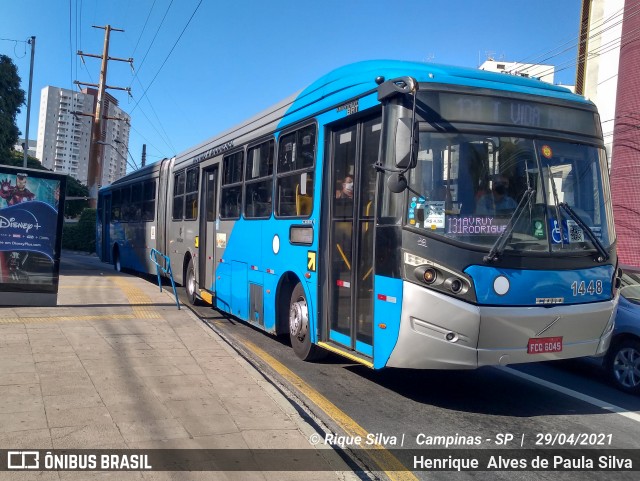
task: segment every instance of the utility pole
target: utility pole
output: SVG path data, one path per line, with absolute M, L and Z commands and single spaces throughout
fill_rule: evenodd
M 143 144 L 142 148 L 141 167 L 144 167 L 146 163 L 146 144 Z
M 105 26 L 93 26 L 93 28 L 105 29 L 104 47 L 102 55 L 88 54 L 78 50 L 78 55 L 99 58 L 102 60 L 99 82 L 99 85 L 75 81 L 76 84 L 90 86 L 98 88 L 98 94 L 92 130 L 90 154 L 88 168 L 88 185 L 90 198 L 89 205 L 94 209 L 97 205 L 98 189 L 102 179 L 102 146 L 102 124 L 103 116 L 102 112 L 105 90 L 109 89 L 122 90 L 130 92 L 130 88 L 126 88 L 111 86 L 106 84 L 108 61 L 111 60 L 127 62 L 132 64 L 133 58 L 126 59 L 111 57 L 109 55 L 109 47 L 110 33 L 113 31 L 124 32 L 124 30 L 111 27 L 109 24 Z
M 35 47 L 36 37 L 32 35 L 28 42 L 31 46 L 30 74 L 29 81 L 29 85 L 27 105 L 25 139 L 23 165 L 24 168 L 27 168 L 28 151 L 29 143 L 29 127 L 30 119 L 31 101 L 32 89 L 33 73 L 34 61 Z

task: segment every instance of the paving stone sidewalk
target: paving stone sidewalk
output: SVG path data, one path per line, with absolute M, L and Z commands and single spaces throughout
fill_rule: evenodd
M 64 252 L 57 307 L 48 308 L 20 307 L 0 308 L 0 456 L 5 449 L 288 449 L 311 448 L 308 438 L 314 431 L 278 391 L 187 308 L 178 309 L 167 291 L 160 292 L 158 286 L 138 277 L 117 273 L 93 256 Z M 269 480 L 293 479 L 318 480 L 357 479 L 333 452 L 323 451 L 322 456 L 328 462 L 326 470 L 311 472 L 196 472 L 0 472 L 0 480 L 91 480 L 95 479 L 206 480 L 228 479 Z

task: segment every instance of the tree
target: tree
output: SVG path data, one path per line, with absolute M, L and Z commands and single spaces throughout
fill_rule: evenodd
M 20 110 L 20 106 L 24 104 L 25 98 L 25 93 L 20 87 L 21 80 L 18 74 L 17 68 L 11 59 L 4 55 L 0 55 L 0 156 L 7 155 L 18 140 L 20 132 L 16 124 L 16 117 Z

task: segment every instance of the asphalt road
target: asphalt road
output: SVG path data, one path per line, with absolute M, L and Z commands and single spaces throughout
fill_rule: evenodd
M 293 395 L 320 424 L 337 434 L 344 432 L 334 412 L 344 413 L 367 432 L 377 436 L 376 441 L 392 450 L 397 447 L 423 449 L 438 447 L 424 444 L 442 437 L 449 437 L 449 453 L 469 453 L 479 449 L 513 449 L 512 454 L 540 452 L 544 449 L 640 449 L 640 397 L 625 394 L 609 386 L 596 362 L 581 360 L 521 365 L 504 368 L 484 368 L 472 371 L 422 371 L 395 369 L 375 371 L 332 354 L 319 363 L 300 362 L 289 346 L 287 338 L 275 338 L 207 306 L 197 306 L 194 311 L 254 363 Z M 413 472 L 420 479 L 567 479 L 601 480 L 613 477 L 618 480 L 637 480 L 639 472 L 611 472 L 587 469 L 579 472 L 504 470 L 492 472 Z M 279 375 L 280 370 L 245 346 L 257 346 L 288 368 L 314 391 L 330 401 L 334 407 L 329 410 L 317 406 L 306 392 L 301 392 L 295 384 Z M 567 455 L 579 455 L 581 451 L 572 451 Z M 471 439 L 472 445 L 460 444 Z M 595 446 L 588 446 L 593 441 L 601 443 Z M 365 458 L 368 467 L 375 469 Z

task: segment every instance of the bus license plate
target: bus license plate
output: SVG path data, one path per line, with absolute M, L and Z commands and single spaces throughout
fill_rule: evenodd
M 547 353 L 562 352 L 562 337 L 549 337 L 545 338 L 529 338 L 527 350 L 528 354 L 538 354 Z

